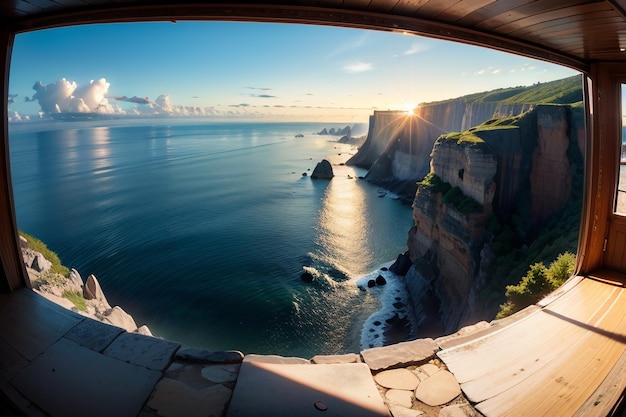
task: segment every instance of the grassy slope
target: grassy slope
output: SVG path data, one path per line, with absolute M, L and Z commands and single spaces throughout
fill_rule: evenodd
M 456 100 L 463 100 L 469 103 L 501 102 L 505 104 L 572 104 L 582 101 L 582 78 L 579 74 L 565 79 L 544 83 L 540 83 L 530 86 L 522 86 L 506 88 L 472 94 L 452 99 L 427 103 L 421 103 L 420 105 L 428 105 L 441 104 Z

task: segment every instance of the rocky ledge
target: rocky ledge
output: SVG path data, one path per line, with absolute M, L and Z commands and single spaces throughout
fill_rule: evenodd
M 119 327 L 130 333 L 138 333 L 143 335 L 152 336 L 151 331 L 145 324 L 138 326 L 132 316 L 127 313 L 119 306 L 111 306 L 108 301 L 96 277 L 92 274 L 84 281 L 77 269 L 71 269 L 67 277 L 61 274 L 52 271 L 52 262 L 42 254 L 30 248 L 26 238 L 20 235 L 20 244 L 23 258 L 33 291 L 61 306 L 101 322 Z

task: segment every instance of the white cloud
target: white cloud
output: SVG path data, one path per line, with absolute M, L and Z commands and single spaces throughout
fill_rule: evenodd
M 110 84 L 103 78 L 96 81 L 92 81 L 87 85 L 79 87 L 76 82 L 71 82 L 64 78 L 56 82 L 45 85 L 39 81 L 32 87 L 36 91 L 30 100 L 33 101 L 38 101 L 42 111 L 48 113 L 74 112 L 89 113 L 89 112 L 104 113 L 115 113 L 124 112 L 117 106 L 111 105 L 106 98 Z
M 357 62 L 355 63 L 349 64 L 343 67 L 343 70 L 348 73 L 358 73 L 365 72 L 369 71 L 373 69 L 373 65 L 370 63 L 361 62 Z
M 403 52 L 403 55 L 412 55 L 427 50 L 428 48 L 426 45 L 416 42 L 414 43 L 413 43 L 409 49 Z

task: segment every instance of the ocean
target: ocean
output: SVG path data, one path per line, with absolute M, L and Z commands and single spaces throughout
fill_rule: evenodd
M 155 336 L 176 340 L 188 347 L 305 357 L 358 351 L 363 347 L 379 345 L 382 335 L 371 323 L 387 317 L 390 311 L 384 300 L 398 301 L 404 294 L 400 279 L 384 271 L 390 285 L 364 290 L 358 287 L 406 249 L 407 232 L 412 225 L 411 209 L 376 186 L 358 178 L 366 171 L 342 165 L 356 150 L 352 145 L 336 143 L 338 137 L 317 135 L 324 128 L 347 126 L 334 123 L 238 123 L 165 120 L 123 121 L 11 125 L 9 137 L 14 198 L 19 229 L 44 241 L 68 267 L 77 269 L 85 280 L 90 273 L 97 277 L 111 305 L 119 305 L 134 317 L 138 325 L 147 324 Z M 331 162 L 336 176 L 331 180 L 314 180 L 309 177 L 317 162 L 325 158 Z M 313 283 L 303 282 L 299 276 L 306 270 L 314 275 Z M 356 133 L 365 134 L 367 126 L 359 126 Z

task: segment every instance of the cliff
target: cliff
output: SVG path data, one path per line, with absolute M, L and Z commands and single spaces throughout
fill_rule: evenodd
M 501 299 L 484 293 L 500 289 L 500 298 L 510 277 L 502 276 L 502 271 L 494 266 L 511 253 L 527 263 L 528 246 L 543 232 L 546 225 L 560 213 L 572 199 L 572 185 L 574 181 L 580 182 L 582 151 L 581 147 L 584 130 L 581 112 L 567 106 L 537 105 L 533 110 L 517 116 L 490 121 L 460 133 L 441 135 L 432 147 L 430 173 L 418 184 L 413 203 L 414 226 L 410 229 L 408 238 L 409 256 L 415 265 L 407 276 L 409 287 L 426 288 L 421 294 L 412 294 L 415 310 L 419 311 L 425 297 L 435 294 L 440 304 L 440 320 L 446 332 L 451 332 L 468 323 L 492 319 Z
M 402 111 L 376 111 L 370 116 L 369 129 L 366 140 L 357 153 L 346 164 L 369 169 L 365 179 L 390 190 L 411 202 L 416 190 L 416 182 L 422 179 L 430 170 L 430 154 L 435 141 L 441 134 L 464 131 L 490 120 L 519 115 L 531 110 L 537 105 L 543 103 L 573 103 L 582 100 L 581 79 L 579 75 L 568 79 L 526 87 L 517 87 L 474 94 L 440 102 L 422 103 L 410 113 Z

